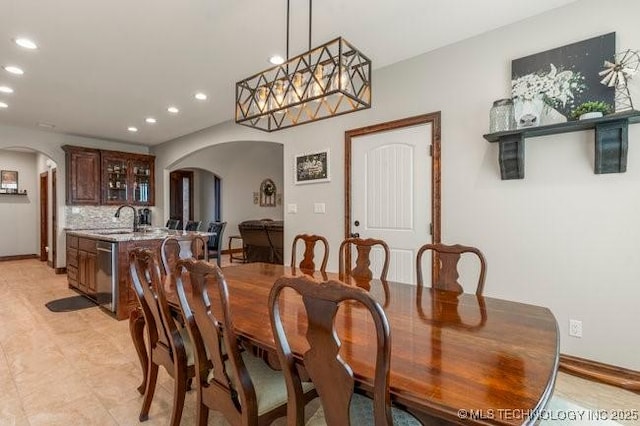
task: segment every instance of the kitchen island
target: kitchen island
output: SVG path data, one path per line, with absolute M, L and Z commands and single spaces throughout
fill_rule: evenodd
M 129 273 L 129 253 L 133 248 L 142 247 L 159 251 L 163 240 L 167 237 L 173 235 L 188 239 L 198 235 L 207 238 L 213 234 L 204 232 L 186 232 L 160 229 L 138 232 L 119 229 L 91 229 L 87 230 L 68 230 L 66 236 L 67 273 L 69 287 L 97 302 L 102 308 L 119 320 L 128 318 L 130 313 L 138 304 L 131 285 Z

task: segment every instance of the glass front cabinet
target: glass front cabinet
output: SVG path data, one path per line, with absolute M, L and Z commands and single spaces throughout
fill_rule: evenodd
M 103 174 L 102 195 L 102 204 L 111 205 L 131 204 L 136 205 L 154 205 L 154 157 L 140 154 L 128 154 L 102 151 L 102 170 Z

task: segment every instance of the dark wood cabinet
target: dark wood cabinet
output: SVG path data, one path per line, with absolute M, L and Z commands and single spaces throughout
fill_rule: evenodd
M 97 256 L 96 240 L 88 238 L 79 237 L 78 240 L 78 289 L 92 297 L 96 297 Z
M 95 149 L 67 145 L 62 147 L 66 153 L 66 166 L 67 176 L 66 205 L 111 205 L 130 204 L 144 206 L 151 206 L 155 204 L 155 156 L 148 155 Z
M 87 148 L 70 146 L 64 146 L 62 147 L 66 154 L 66 205 L 100 205 L 100 174 L 101 166 L 99 150 Z
M 154 157 L 147 155 L 102 151 L 102 204 L 109 205 L 131 204 L 136 205 L 154 205 Z
M 79 289 L 78 274 L 79 274 L 78 265 L 79 261 L 78 256 L 78 237 L 76 236 L 67 235 L 66 239 L 66 243 L 67 251 L 66 250 L 67 272 L 68 282 L 69 286 L 74 288 Z
M 67 275 L 69 287 L 74 288 L 92 297 L 96 297 L 97 271 L 97 257 L 96 240 L 89 238 L 85 238 L 72 235 L 66 235 L 67 253 Z

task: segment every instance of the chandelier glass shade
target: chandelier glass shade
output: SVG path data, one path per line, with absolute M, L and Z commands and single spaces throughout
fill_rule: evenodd
M 351 44 L 340 37 L 290 59 L 283 63 L 236 83 L 236 123 L 270 132 L 371 107 L 371 61 Z

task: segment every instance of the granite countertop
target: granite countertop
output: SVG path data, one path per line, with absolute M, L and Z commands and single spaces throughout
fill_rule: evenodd
M 171 230 L 167 230 L 162 228 L 157 228 L 153 229 L 149 229 L 137 232 L 132 232 L 131 229 L 98 229 L 76 230 L 68 230 L 66 234 L 112 242 L 121 242 L 145 240 L 161 240 L 169 236 L 179 236 L 188 237 L 192 235 L 196 235 L 206 237 L 213 235 L 213 233 L 205 232 Z

